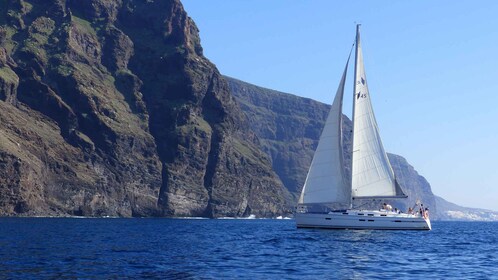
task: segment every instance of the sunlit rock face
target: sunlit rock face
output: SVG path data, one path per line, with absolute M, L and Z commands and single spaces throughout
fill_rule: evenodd
M 258 140 L 230 92 L 227 84 L 214 65 L 203 56 L 197 27 L 184 10 L 180 2 L 175 0 L 150 1 L 132 0 L 0 0 L 0 215 L 165 216 L 277 216 L 288 210 L 285 199 L 290 196 L 272 169 L 268 156 L 260 150 Z

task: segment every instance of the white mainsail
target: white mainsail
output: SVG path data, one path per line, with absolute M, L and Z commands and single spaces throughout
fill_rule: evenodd
M 355 198 L 386 197 L 406 197 L 399 186 L 395 179 L 393 171 L 382 144 L 372 106 L 363 63 L 363 59 L 360 40 L 359 26 L 357 26 L 354 95 L 353 123 L 354 127 L 353 132 L 352 178 L 352 196 Z
M 345 179 L 344 172 L 344 167 L 342 137 L 342 108 L 344 89 L 349 57 L 333 103 L 324 127 L 316 150 L 311 165 L 299 200 L 299 204 L 332 203 L 350 203 L 351 197 L 351 187 Z

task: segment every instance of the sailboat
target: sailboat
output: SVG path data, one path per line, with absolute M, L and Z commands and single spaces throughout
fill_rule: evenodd
M 407 198 L 396 178 L 386 153 L 382 144 L 370 97 L 365 72 L 360 37 L 360 25 L 356 25 L 356 30 L 353 105 L 353 140 L 351 173 L 347 175 L 344 160 L 342 126 L 342 105 L 349 58 L 348 59 L 334 100 L 324 127 L 307 176 L 298 204 L 295 215 L 297 228 L 365 229 L 418 230 L 431 230 L 431 225 L 428 213 L 421 203 L 417 202 L 415 207 L 406 213 L 399 211 L 392 211 L 391 206 L 385 203 L 377 209 L 373 210 L 354 208 L 353 201 L 375 200 Z

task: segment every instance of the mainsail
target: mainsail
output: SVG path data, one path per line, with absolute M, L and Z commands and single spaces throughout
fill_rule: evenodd
M 299 200 L 299 204 L 332 203 L 350 203 L 351 197 L 351 189 L 344 175 L 344 167 L 342 137 L 342 106 L 345 82 L 349 60 L 348 58 L 335 98 L 324 127 L 316 150 L 311 165 Z
M 382 144 L 372 106 L 363 63 L 363 59 L 360 40 L 359 26 L 358 24 L 356 39 L 355 74 L 353 116 L 353 144 L 352 167 L 352 196 L 355 198 L 366 198 L 383 197 L 387 198 L 396 197 L 406 197 L 397 183 L 391 166 Z

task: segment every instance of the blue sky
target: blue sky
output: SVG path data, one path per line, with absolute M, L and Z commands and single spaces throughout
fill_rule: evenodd
M 205 56 L 216 64 L 221 73 L 261 86 L 329 103 L 333 99 L 349 50 L 354 39 L 355 21 L 362 24 L 362 44 L 367 75 L 374 108 L 386 151 L 404 156 L 431 184 L 434 193 L 460 205 L 498 210 L 498 72 L 496 54 L 498 50 L 498 1 L 435 1 L 429 0 L 407 1 L 341 1 L 319 0 L 310 1 L 274 0 L 229 1 L 225 0 L 183 0 L 185 9 L 198 25 Z M 345 97 L 344 114 L 351 115 L 351 98 Z

